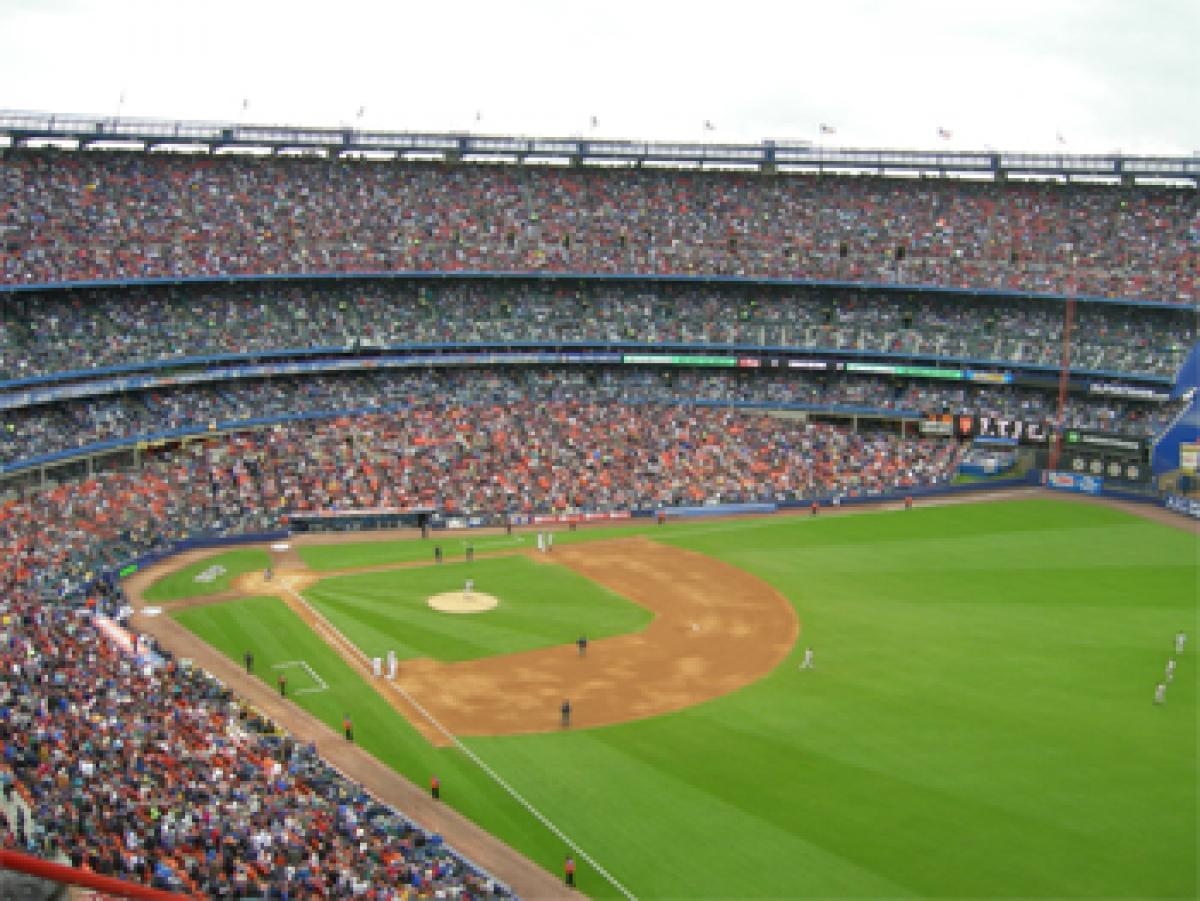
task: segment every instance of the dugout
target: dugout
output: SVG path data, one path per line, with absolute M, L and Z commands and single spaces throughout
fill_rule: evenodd
M 289 525 L 292 533 L 342 532 L 410 528 L 428 531 L 436 510 L 431 507 L 414 508 L 376 508 L 325 510 L 296 512 L 289 515 Z

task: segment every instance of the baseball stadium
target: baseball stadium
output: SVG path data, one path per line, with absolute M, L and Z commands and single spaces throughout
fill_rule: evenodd
M 55 898 L 65 883 L 93 898 L 1195 898 L 1198 892 L 1197 669 L 1200 568 L 1200 212 L 1197 157 L 852 149 L 793 144 L 674 143 L 413 132 L 0 112 L 0 863 L 5 897 Z

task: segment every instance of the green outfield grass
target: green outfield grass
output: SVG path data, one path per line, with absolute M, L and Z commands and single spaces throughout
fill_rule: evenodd
M 399 658 L 428 657 L 447 662 L 479 658 L 571 643 L 583 634 L 593 640 L 640 630 L 653 619 L 648 610 L 632 603 L 561 566 L 533 562 L 523 556 L 506 557 L 327 578 L 305 590 L 304 595 L 369 657 L 382 656 L 393 649 Z M 427 598 L 438 593 L 461 590 L 467 578 L 473 579 L 475 590 L 496 596 L 501 603 L 491 610 L 470 616 L 448 615 L 428 607 Z
M 232 579 L 241 574 L 250 571 L 260 571 L 270 566 L 271 560 L 268 552 L 257 549 L 240 549 L 215 555 L 189 565 L 154 582 L 144 593 L 144 598 L 149 601 L 156 602 L 216 594 L 230 590 Z M 214 567 L 221 567 L 225 571 L 210 579 L 196 578 Z
M 1197 603 L 1200 545 L 1195 536 L 1102 507 L 1064 501 L 1022 500 L 849 515 L 679 523 L 650 529 L 651 536 L 718 557 L 770 581 L 794 603 L 803 627 L 795 653 L 775 671 L 753 686 L 676 714 L 607 728 L 541 735 L 467 739 L 466 744 L 639 897 L 989 897 L 1195 897 L 1197 892 Z M 433 751 L 349 673 L 301 702 L 328 704 L 324 717 L 335 726 L 345 708 L 365 709 L 371 749 L 419 783 L 436 767 L 453 805 L 556 873 L 565 849 L 453 751 Z M 340 663 L 279 604 L 252 603 L 185 610 L 179 617 L 239 661 L 248 644 L 260 660 L 310 655 L 335 676 Z M 1180 628 L 1191 636 L 1164 706 L 1150 703 Z M 591 896 L 615 894 L 585 865 L 580 887 Z M 805 645 L 814 647 L 816 669 L 797 670 Z M 331 606 L 329 614 L 344 629 L 354 624 Z M 221 627 L 193 617 L 226 617 Z

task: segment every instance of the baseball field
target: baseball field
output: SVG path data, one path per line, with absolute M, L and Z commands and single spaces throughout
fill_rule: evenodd
M 701 521 L 556 532 L 554 550 L 538 554 L 531 533 L 292 545 L 284 551 L 216 553 L 185 561 L 149 590 L 162 620 L 181 623 L 239 667 L 248 649 L 264 695 L 285 675 L 287 702 L 336 730 L 351 715 L 357 744 L 421 787 L 438 774 L 443 801 L 554 875 L 574 847 L 582 893 L 593 896 L 724 898 L 972 897 L 1191 898 L 1197 895 L 1197 673 L 1200 542 L 1194 529 L 1175 528 L 1102 505 L 1035 497 L 984 503 L 807 516 Z M 489 596 L 496 604 L 476 614 L 432 609 L 426 600 L 446 593 Z M 1181 630 L 1189 636 L 1161 706 L 1152 702 Z M 373 676 L 371 658 L 397 655 L 395 678 Z M 559 722 L 562 699 L 573 702 L 570 728 Z M 445 563 L 433 564 L 434 543 L 443 547 Z M 811 646 L 813 668 L 799 666 Z

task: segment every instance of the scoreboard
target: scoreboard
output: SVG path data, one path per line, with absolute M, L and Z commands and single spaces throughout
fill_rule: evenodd
M 1149 449 L 1143 437 L 1082 430 L 1066 430 L 1063 435 L 1059 468 L 1065 471 L 1130 482 L 1150 482 L 1152 472 L 1149 462 Z

